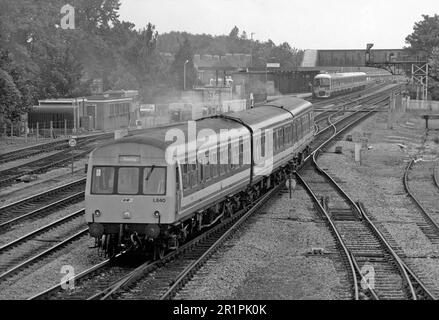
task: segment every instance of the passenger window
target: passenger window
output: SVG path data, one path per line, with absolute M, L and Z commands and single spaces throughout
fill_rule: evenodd
M 218 155 L 216 147 L 215 149 L 211 150 L 210 162 L 211 176 L 213 178 L 218 176 Z
M 179 191 L 180 189 L 180 182 L 179 169 L 180 168 L 176 167 L 176 190 Z
M 233 152 L 232 157 L 233 155 L 232 163 L 233 161 L 233 166 L 234 168 L 238 168 L 240 163 L 240 153 L 239 155 L 240 150 L 240 146 L 239 141 L 233 144 Z
M 279 149 L 283 148 L 284 144 L 284 141 L 283 128 L 282 128 L 278 130 L 278 134 L 279 144 L 278 142 Z
M 293 131 L 294 139 L 295 144 L 298 140 L 298 125 L 297 120 L 295 120 L 294 125 Z
M 228 155 L 229 167 L 233 170 L 235 166 L 234 152 L 233 148 L 234 148 L 231 141 L 229 141 L 229 151 Z
M 204 176 L 205 180 L 209 180 L 210 178 L 210 166 L 209 151 L 206 151 L 204 156 L 207 162 L 206 164 L 203 164 Z
M 139 168 L 131 167 L 123 167 L 118 169 L 118 194 L 126 194 L 131 195 L 139 193 Z
M 294 142 L 294 130 L 293 132 L 294 128 L 292 123 L 290 126 L 290 141 L 292 145 Z
M 241 167 L 244 163 L 244 145 L 242 139 L 243 138 L 240 138 L 239 151 L 239 165 L 241 165 Z
M 264 131 L 261 135 L 261 157 L 264 158 L 265 158 L 265 145 L 266 141 L 265 137 L 265 133 Z
M 219 161 L 220 167 L 220 174 L 223 175 L 227 172 L 227 168 L 228 166 L 226 157 L 227 155 L 227 151 L 226 149 L 221 147 L 220 150 L 220 157 Z
M 200 184 L 204 181 L 204 177 L 203 166 L 202 164 L 198 163 L 198 170 L 196 171 L 199 171 L 199 177 L 198 175 L 199 181 L 198 179 L 198 184 Z
M 114 193 L 114 171 L 115 171 L 113 167 L 94 167 L 92 175 L 92 194 L 110 194 Z

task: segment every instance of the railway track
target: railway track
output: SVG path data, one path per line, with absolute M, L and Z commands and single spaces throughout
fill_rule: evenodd
M 54 141 L 31 146 L 17 150 L 1 154 L 0 155 L 0 165 L 6 163 L 35 156 L 39 154 L 56 150 L 66 150 L 70 148 L 68 144 L 68 139 L 67 138 Z M 91 137 L 89 136 L 87 137 L 78 137 L 76 141 L 80 142 L 95 138 L 95 136 Z
M 59 140 L 40 144 L 1 154 L 0 155 L 0 165 L 6 163 L 17 160 L 31 157 L 43 153 L 56 150 L 67 150 L 70 148 L 67 143 L 68 139 L 67 138 Z M 372 86 L 362 91 L 353 93 L 343 96 L 336 97 L 331 99 L 322 100 L 310 99 L 317 106 L 321 104 L 344 102 L 348 99 L 350 100 L 358 98 L 365 94 L 380 89 L 383 85 L 376 86 Z M 91 139 L 103 139 L 112 137 L 114 133 L 102 133 L 94 136 L 78 137 L 77 139 L 78 143 Z M 137 129 L 130 131 L 130 134 L 138 134 L 150 129 Z M 174 123 L 169 125 L 175 125 Z
M 103 299 L 111 298 L 120 299 L 170 299 L 176 294 L 195 273 L 198 268 L 205 262 L 216 248 L 220 246 L 222 242 L 229 237 L 229 232 L 234 232 L 232 227 L 226 234 L 220 229 L 217 235 L 207 242 L 205 246 L 196 246 L 194 250 L 189 251 L 180 258 L 172 261 L 172 263 L 165 264 L 165 266 L 157 270 L 153 267 L 147 266 L 144 271 L 138 271 L 128 279 L 121 282 L 118 288 L 113 288 L 104 292 L 100 295 L 93 297 Z M 248 214 L 250 215 L 256 208 L 252 208 Z M 365 117 L 364 113 L 361 113 L 361 118 Z M 247 213 L 242 219 L 247 219 Z M 352 115 L 345 117 L 352 119 Z M 272 197 L 272 193 L 265 196 Z M 205 247 L 209 248 L 207 252 Z M 211 231 L 216 233 L 216 230 Z
M 72 157 L 70 152 L 61 151 L 52 155 L 36 160 L 25 163 L 5 170 L 0 171 L 1 180 L 0 181 L 0 187 L 5 187 L 14 184 L 18 178 L 23 176 L 47 172 L 51 169 L 65 164 L 71 161 Z M 94 137 L 78 143 L 73 152 L 73 156 L 75 159 L 83 157 L 91 151 L 96 146 L 93 144 L 104 138 L 100 137 Z
M 242 210 L 223 222 L 173 251 L 160 260 L 156 261 L 148 261 L 134 269 L 117 266 L 114 274 L 112 268 L 115 264 L 108 261 L 92 268 L 75 278 L 78 283 L 72 291 L 64 290 L 58 285 L 31 298 L 34 299 L 99 299 L 120 298 L 133 299 L 137 298 L 148 299 L 166 299 L 171 297 L 196 271 L 222 243 L 232 236 L 234 232 L 276 192 L 283 186 L 279 185 L 269 191 L 255 203 L 247 208 Z M 96 275 L 100 275 L 100 279 L 96 279 Z M 100 284 L 96 286 L 97 280 Z M 174 285 L 169 286 L 170 282 Z
M 416 223 L 429 240 L 434 244 L 439 244 L 439 189 L 436 185 L 435 167 L 433 162 L 415 162 L 415 160 L 411 160 L 408 164 L 404 173 L 403 181 L 405 190 L 416 206 L 421 214 L 420 219 Z M 419 168 L 418 172 L 414 172 L 413 173 L 415 165 Z M 410 178 L 410 172 L 413 172 L 412 174 Z
M 439 205 L 438 162 L 417 162 L 413 160 L 408 163 L 403 178 L 403 182 L 405 190 L 408 195 L 417 208 L 420 215 L 414 216 L 414 221 L 433 245 L 439 244 Z M 421 277 L 433 293 L 439 298 L 439 286 L 426 275 Z
M 0 230 L 9 228 L 13 225 L 38 218 L 49 214 L 56 210 L 80 201 L 84 199 L 85 178 L 83 178 L 69 183 L 40 193 L 20 200 L 0 208 Z
M 152 270 L 148 268 L 145 270 L 138 270 L 118 287 L 109 292 L 95 297 L 101 299 L 122 299 L 126 300 L 133 299 L 152 299 L 156 300 L 171 299 L 185 284 L 216 250 L 240 228 L 251 215 L 255 213 L 262 205 L 283 187 L 281 183 L 269 191 L 260 199 L 249 207 L 237 213 L 232 217 L 204 234 L 190 243 L 190 247 L 186 248 L 179 254 L 178 259 L 169 259 L 159 268 Z
M 359 203 L 355 203 L 336 181 L 317 164 L 318 153 L 336 138 L 335 137 L 348 129 L 352 124 L 345 126 L 342 120 L 333 125 L 332 135 L 319 145 L 310 157 L 311 162 L 301 169 L 300 173 L 296 173 L 298 179 L 309 193 L 325 218 L 330 229 L 338 241 L 340 250 L 344 255 L 347 267 L 351 274 L 353 296 L 357 299 L 395 299 L 399 300 L 412 299 L 435 299 L 435 297 L 417 276 L 402 260 L 368 216 L 363 205 Z
M 349 98 L 344 100 L 340 100 L 341 103 L 338 104 L 317 114 L 315 117 L 315 122 L 317 133 L 322 129 L 320 128 L 326 128 L 330 127 L 330 119 L 338 116 L 342 115 L 347 112 L 354 112 L 363 107 L 364 106 L 372 105 L 376 103 L 380 103 L 388 98 L 383 100 L 381 97 L 386 93 L 394 93 L 400 91 L 399 87 L 394 87 L 379 93 L 365 96 L 355 100 Z
M 70 298 L 77 299 L 136 299 L 140 298 L 159 299 L 170 299 L 186 284 L 197 270 L 222 243 L 230 237 L 237 228 L 266 201 L 284 185 L 281 184 L 264 195 L 253 207 L 248 207 L 222 223 L 172 252 L 159 261 L 154 262 L 148 261 L 134 270 L 125 270 L 116 277 L 110 277 L 107 281 L 106 270 L 110 262 L 98 265 L 83 273 L 74 279 L 80 284 L 71 292 L 61 289 L 61 284 L 32 298 L 35 299 L 66 299 Z M 345 129 L 370 115 L 374 113 L 376 109 L 370 109 L 370 113 L 356 112 L 350 114 L 337 122 Z M 101 282 L 105 285 L 111 284 L 96 294 L 96 288 L 86 284 L 97 282 Z M 96 274 L 103 276 L 104 280 L 96 280 Z M 358 265 L 352 264 L 353 269 L 358 268 Z M 322 130 L 321 134 L 325 134 L 326 130 Z M 358 290 L 354 297 L 358 298 Z M 357 276 L 358 283 L 362 280 Z M 229 231 L 224 231 L 227 226 Z
M 84 237 L 88 234 L 88 228 L 84 225 L 83 220 L 84 209 L 72 213 L 64 217 L 50 223 L 27 234 L 0 246 L 0 282 L 14 274 L 31 265 L 40 262 L 42 259 L 59 250 L 68 244 Z
M 383 84 L 372 84 L 363 90 L 359 91 L 357 91 L 344 95 L 337 96 L 332 98 L 312 98 L 308 100 L 317 106 L 324 105 L 328 103 L 336 103 L 343 102 L 347 100 L 357 99 L 361 97 L 366 94 L 371 93 L 384 87 L 388 84 L 385 83 Z
M 64 150 L 57 153 L 10 168 L 0 171 L 0 188 L 14 184 L 16 180 L 26 175 L 38 174 L 46 172 L 53 168 L 65 165 L 65 164 L 70 162 L 72 158 L 71 153 Z M 74 159 L 82 158 L 91 152 L 98 144 L 103 142 L 108 139 L 112 139 L 114 135 L 113 133 L 104 133 L 102 134 L 83 138 L 76 146 L 73 151 L 74 153 Z M 136 129 L 132 130 L 127 134 L 130 136 L 142 133 L 145 133 L 156 128 L 149 128 L 145 129 Z M 50 142 L 48 148 L 44 150 L 46 143 L 37 147 L 44 148 L 41 152 L 46 152 L 51 150 Z M 160 128 L 164 128 L 174 126 L 180 123 L 173 123 L 160 126 Z M 13 157 L 13 151 L 9 157 Z M 19 151 L 14 153 L 20 153 Z
M 76 275 L 74 279 L 74 288 L 63 289 L 63 283 L 60 283 L 36 295 L 29 298 L 29 300 L 85 300 L 90 299 L 104 291 L 114 287 L 120 283 L 121 279 L 125 279 L 126 276 L 131 274 L 137 268 L 145 262 L 144 258 L 128 256 L 125 251 L 110 259 L 107 259 L 91 267 Z

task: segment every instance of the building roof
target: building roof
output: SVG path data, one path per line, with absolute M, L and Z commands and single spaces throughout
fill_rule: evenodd
M 231 71 L 239 69 L 246 68 L 250 66 L 251 59 L 251 55 L 247 54 L 234 54 L 228 53 L 224 56 L 214 55 L 200 55 L 198 54 L 194 55 L 194 66 L 199 70 L 220 70 Z

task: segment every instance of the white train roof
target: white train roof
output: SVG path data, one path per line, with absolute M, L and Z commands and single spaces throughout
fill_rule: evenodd
M 196 135 L 190 134 L 188 123 L 158 128 L 152 128 L 141 134 L 126 137 L 108 143 L 94 150 L 96 151 L 102 148 L 107 149 L 112 146 L 123 144 L 139 144 L 148 145 L 158 149 L 165 150 L 169 145 L 174 144 L 174 141 L 167 141 L 166 138 L 172 133 L 171 130 L 178 130 L 184 134 L 186 143 L 194 140 L 201 130 L 209 130 L 211 134 L 219 135 L 222 130 L 233 130 L 232 139 L 250 136 L 250 130 L 254 132 L 258 130 L 270 127 L 291 119 L 311 109 L 313 105 L 309 102 L 298 98 L 283 98 L 262 106 L 240 112 L 208 117 L 195 121 L 196 127 Z
M 324 74 L 320 74 L 315 77 L 315 79 L 336 79 L 352 77 L 356 77 L 367 76 L 367 74 L 363 72 L 352 72 L 348 73 L 340 73 Z

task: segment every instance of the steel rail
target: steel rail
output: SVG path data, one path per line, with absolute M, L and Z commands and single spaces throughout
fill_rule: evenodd
M 45 233 L 57 226 L 61 225 L 67 222 L 83 215 L 85 211 L 84 209 L 81 209 L 57 220 L 49 224 L 35 230 L 31 232 L 0 247 L 0 254 L 1 254 L 26 241 L 31 238 L 35 237 L 37 235 Z
M 363 216 L 362 212 L 358 205 L 328 173 L 321 169 L 321 168 L 317 163 L 317 157 L 318 153 L 321 149 L 325 147 L 331 142 L 339 135 L 351 127 L 354 123 L 358 123 L 359 120 L 357 120 L 344 127 L 340 130 L 336 128 L 336 123 L 333 123 L 330 119 L 330 121 L 334 127 L 334 135 L 320 146 L 317 150 L 314 151 L 312 155 L 312 160 L 313 164 L 320 173 L 329 180 L 331 184 L 335 187 L 342 197 L 346 199 L 350 204 L 359 217 Z M 399 257 L 385 239 L 379 236 L 386 249 L 391 255 L 395 261 L 399 270 L 403 277 L 408 287 L 411 297 L 412 295 L 413 300 L 417 299 L 416 293 L 405 269 L 400 262 L 401 260 Z M 364 119 L 365 116 L 360 118 L 360 119 Z
M 313 199 L 317 207 L 320 212 L 324 216 L 326 221 L 330 226 L 331 229 L 334 233 L 336 239 L 341 246 L 346 259 L 348 262 L 349 267 L 353 281 L 354 296 L 354 300 L 359 300 L 359 293 L 357 275 L 358 275 L 357 268 L 355 265 L 355 261 L 352 256 L 343 239 L 334 224 L 329 215 L 318 200 L 317 197 L 310 187 L 297 171 L 295 174 L 299 181 L 305 188 L 308 193 Z
M 203 255 L 183 270 L 170 288 L 161 296 L 160 300 L 170 299 L 193 275 L 206 261 L 226 240 L 230 238 L 237 229 L 251 216 L 275 194 L 283 187 L 284 183 L 282 182 L 264 195 L 260 200 L 238 220 L 211 246 L 205 251 Z
M 411 190 L 409 186 L 408 179 L 409 172 L 412 168 L 414 164 L 414 160 L 411 160 L 405 170 L 403 179 L 404 187 L 404 188 L 406 192 L 413 201 L 415 204 L 419 209 L 421 213 L 429 224 L 434 228 L 436 233 L 439 234 L 439 226 L 429 214 L 416 197 Z
M 1 274 L 0 275 L 0 281 L 1 281 L 27 266 L 34 264 L 40 261 L 42 258 L 51 254 L 70 243 L 79 239 L 85 236 L 89 232 L 88 228 L 87 228 L 80 231 L 64 240 L 57 244 L 30 258 L 8 270 Z
M 167 255 L 163 260 L 157 261 L 153 263 L 148 262 L 146 265 L 143 265 L 135 270 L 135 271 L 124 277 L 115 283 L 110 287 L 100 293 L 89 298 L 92 299 L 105 299 L 110 297 L 118 291 L 122 289 L 133 282 L 137 281 L 139 277 L 141 277 L 146 273 L 152 268 L 157 267 L 158 265 L 175 258 L 176 257 L 183 252 L 175 251 Z M 187 246 L 190 246 L 191 242 L 189 242 L 178 249 L 183 249 Z M 365 115 L 361 118 L 363 119 L 368 115 Z M 93 267 L 98 269 L 98 266 Z M 169 126 L 175 125 L 174 123 Z M 195 239 L 191 241 L 198 240 Z M 352 115 L 347 116 L 351 117 Z
M 53 194 L 62 193 L 71 188 L 73 189 L 81 184 L 85 184 L 85 178 L 83 178 L 64 185 L 47 190 L 35 195 L 19 200 L 0 208 L 0 214 L 2 217 L 10 215 L 12 213 L 15 217 L 0 223 L 0 229 L 40 214 L 46 213 L 51 210 L 70 203 L 74 200 L 84 198 L 84 191 L 76 192 L 65 196 L 53 202 L 49 202 L 48 204 L 41 206 L 39 202 Z M 28 211 L 28 207 L 32 205 L 32 202 L 36 202 L 33 206 L 35 208 Z
M 362 203 L 358 203 L 357 205 L 359 209 L 361 214 L 364 218 L 364 221 L 366 221 L 375 234 L 379 237 L 381 242 L 385 244 L 385 245 L 389 250 L 394 258 L 398 261 L 398 263 L 404 270 L 405 275 L 407 275 L 407 280 L 410 285 L 410 289 L 413 293 L 414 298 L 415 296 L 417 301 L 418 295 L 416 292 L 421 292 L 424 294 L 424 298 L 430 300 L 436 300 L 435 296 L 427 289 L 425 285 L 415 274 L 404 262 L 393 249 L 384 236 L 372 221 L 368 215 Z M 415 290 L 413 284 L 415 283 L 418 289 L 419 290 Z
M 115 256 L 111 258 L 107 258 L 107 259 L 101 262 L 96 264 L 89 268 L 74 276 L 72 280 L 76 287 L 80 283 L 90 278 L 94 274 L 115 263 L 126 255 L 127 251 L 125 251 L 115 255 Z M 28 298 L 28 300 L 42 300 L 46 299 L 60 291 L 63 290 L 63 284 L 65 283 L 60 282 L 60 283 L 51 287 L 46 290 Z

